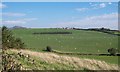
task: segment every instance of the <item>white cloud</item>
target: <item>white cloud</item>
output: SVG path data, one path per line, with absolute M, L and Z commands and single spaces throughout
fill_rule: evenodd
M 110 1 L 108 4 L 112 4 Z
M 21 16 L 25 16 L 27 14 L 21 13 L 2 13 L 3 16 L 13 16 L 17 17 Z
M 91 8 L 92 7 L 91 9 L 95 9 L 105 8 L 106 6 L 106 4 L 105 3 L 102 3 L 98 4 L 91 4 Z
M 117 13 L 113 13 L 109 14 L 105 14 L 100 16 L 94 16 L 86 18 L 87 19 L 91 19 L 104 20 L 110 20 L 117 19 L 118 15 Z
M 105 3 L 101 3 L 100 5 L 99 3 L 100 8 L 102 8 L 106 7 L 106 4 Z
M 31 21 L 39 19 L 37 18 L 25 18 L 21 20 L 27 21 Z
M 118 14 L 116 13 L 112 13 L 110 14 L 106 14 L 98 16 L 94 16 L 85 18 L 84 19 L 76 20 L 68 22 L 65 22 L 59 23 L 55 26 L 60 27 L 77 27 L 84 28 L 88 28 L 99 27 L 97 28 L 102 27 L 104 27 L 114 29 L 118 29 Z
M 38 19 L 36 18 L 23 18 L 25 19 L 13 20 L 4 20 L 3 19 L 2 24 L 25 24 L 31 21 L 36 20 Z
M 3 8 L 8 7 L 4 4 L 0 3 L 0 8 Z
M 25 24 L 26 22 L 25 21 L 15 20 L 8 20 L 6 21 L 1 22 L 4 24 Z
M 88 8 L 76 8 L 77 11 L 84 11 L 88 10 Z
M 84 11 L 97 9 L 104 8 L 106 7 L 106 4 L 104 3 L 97 4 L 89 3 L 91 7 L 92 8 L 76 8 L 77 11 Z

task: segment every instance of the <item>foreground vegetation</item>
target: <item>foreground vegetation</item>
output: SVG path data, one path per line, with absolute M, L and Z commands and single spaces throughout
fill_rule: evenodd
M 22 63 L 23 67 L 24 68 L 28 70 L 118 70 L 118 66 L 116 65 L 107 63 L 104 61 L 97 60 L 84 58 L 83 59 L 75 57 L 72 57 L 64 55 L 60 55 L 52 53 L 47 53 L 49 52 L 44 53 L 31 51 L 27 50 L 14 50 L 16 49 L 12 50 L 14 49 L 8 51 L 15 54 L 13 55 L 17 55 L 19 56 L 15 58 L 20 58 L 16 60 L 19 60 L 20 63 Z M 22 57 L 18 57 L 20 56 L 16 53 L 20 53 L 21 51 L 21 55 L 23 55 Z M 27 56 L 27 55 L 30 55 L 29 60 Z

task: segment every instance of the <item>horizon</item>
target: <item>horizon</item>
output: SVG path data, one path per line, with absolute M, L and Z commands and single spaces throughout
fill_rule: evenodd
M 108 29 L 110 28 L 104 27 L 98 27 L 86 28 L 74 27 L 30 27 L 18 26 L 13 26 L 11 27 L 7 27 L 9 28 L 18 27 L 22 27 L 27 29 L 31 28 L 32 29 L 45 29 L 54 28 L 52 29 L 57 28 L 61 28 L 59 29 L 66 28 L 72 28 L 85 29 L 99 29 L 103 28 Z M 109 29 L 112 30 L 116 30 L 118 29 Z
M 119 30 L 118 27 L 118 3 L 116 2 L 49 2 L 21 2 L 23 3 L 15 2 L 6 2 L 2 3 L 0 8 L 2 8 L 2 24 L 0 25 L 4 25 L 8 27 L 19 26 L 31 28 L 57 28 L 68 27 L 73 28 L 71 27 L 80 28 L 84 28 L 82 29 L 91 28 L 103 28 L 101 27 L 108 28 L 114 30 Z

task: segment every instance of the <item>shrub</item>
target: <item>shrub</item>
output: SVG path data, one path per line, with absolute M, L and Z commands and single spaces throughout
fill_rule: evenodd
M 46 51 L 51 52 L 52 52 L 52 48 L 49 46 L 47 46 L 46 49 Z
M 108 48 L 108 52 L 112 55 L 116 55 L 117 51 L 118 50 L 114 48 L 110 48 L 109 50 Z

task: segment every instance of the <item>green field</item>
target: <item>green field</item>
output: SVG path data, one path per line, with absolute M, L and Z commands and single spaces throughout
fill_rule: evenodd
M 76 30 L 72 30 L 56 29 L 17 29 L 13 30 L 13 32 L 16 37 L 20 37 L 25 43 L 26 44 L 26 48 L 29 48 L 33 50 L 40 51 L 41 51 L 48 46 L 52 47 L 53 49 L 65 52 L 71 52 L 88 53 L 108 53 L 107 50 L 109 48 L 118 48 L 118 36 L 111 35 L 107 34 L 94 31 L 90 31 Z M 66 32 L 64 31 L 71 32 L 73 33 L 71 34 L 65 34 L 67 35 L 61 34 L 57 34 L 55 35 L 56 34 L 51 35 L 53 34 L 46 34 L 40 35 L 42 34 L 35 35 L 31 33 L 38 32 L 58 32 L 56 31 L 61 31 Z
M 108 53 L 107 50 L 109 48 L 118 48 L 118 36 L 108 34 L 100 32 L 94 31 L 75 30 L 56 29 L 15 29 L 11 31 L 13 32 L 13 34 L 17 37 L 21 38 L 26 45 L 26 49 L 27 47 L 28 49 L 40 52 L 43 52 L 43 49 L 45 49 L 47 45 L 48 46 L 52 47 L 52 49 L 53 49 L 64 52 L 70 52 L 87 53 Z M 113 56 L 111 57 L 107 56 L 109 57 L 103 56 L 99 57 L 95 56 L 80 56 L 78 57 L 85 58 L 90 58 L 94 59 L 103 60 L 107 62 L 117 64 L 118 62 L 118 57 L 113 57 Z M 35 32 L 72 32 L 72 34 L 36 34 L 38 35 L 31 34 Z

